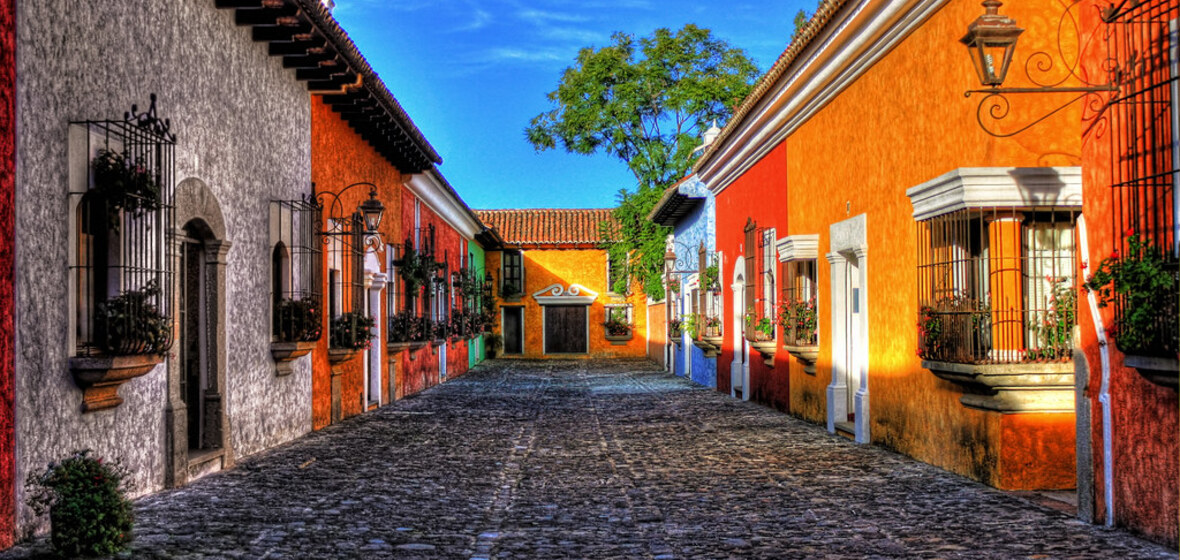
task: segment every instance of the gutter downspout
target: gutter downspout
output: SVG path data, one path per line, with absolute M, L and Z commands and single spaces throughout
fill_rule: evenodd
M 1104 525 L 1111 528 L 1114 523 L 1113 462 L 1112 451 L 1112 416 L 1110 396 L 1110 377 L 1111 373 L 1109 351 L 1106 332 L 1100 315 L 1096 297 L 1093 292 L 1087 290 L 1087 299 L 1090 309 L 1098 342 L 1102 374 L 1098 399 L 1102 406 L 1103 470 L 1104 502 L 1105 506 Z M 1085 216 L 1080 216 L 1078 220 L 1078 228 L 1081 245 L 1081 252 L 1083 268 L 1088 269 L 1090 264 L 1087 228 Z

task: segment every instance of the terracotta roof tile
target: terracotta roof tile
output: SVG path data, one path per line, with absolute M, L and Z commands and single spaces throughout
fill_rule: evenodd
M 612 241 L 611 236 L 604 236 L 599 225 L 605 221 L 610 223 L 613 229 L 616 224 L 609 209 L 523 209 L 519 210 L 503 209 L 501 210 L 474 210 L 475 214 L 487 227 L 496 229 L 507 245 L 521 245 L 601 244 Z

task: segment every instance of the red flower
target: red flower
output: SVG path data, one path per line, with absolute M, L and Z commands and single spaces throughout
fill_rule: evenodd
M 1116 250 L 1112 251 L 1111 256 L 1109 256 L 1113 259 L 1117 259 L 1120 258 L 1120 253 L 1118 249 L 1114 249 Z
M 1130 237 L 1135 234 L 1134 233 L 1134 229 L 1129 227 L 1125 230 L 1124 235 L 1124 237 Z
M 1083 261 L 1081 264 L 1081 269 L 1084 270 L 1088 268 L 1088 263 Z

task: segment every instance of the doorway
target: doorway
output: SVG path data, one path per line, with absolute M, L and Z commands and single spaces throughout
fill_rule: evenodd
M 573 354 L 588 353 L 588 307 L 584 305 L 548 305 L 544 308 L 544 354 Z
M 503 349 L 505 355 L 518 355 L 523 354 L 523 307 L 517 306 L 512 307 L 502 307 L 503 316 L 502 321 Z
M 185 444 L 178 448 L 187 450 L 190 464 L 211 460 L 220 456 L 223 450 L 223 404 L 218 375 L 219 363 L 217 334 L 221 321 L 210 314 L 220 309 L 218 298 L 220 263 L 223 258 L 221 247 L 204 221 L 195 218 L 185 225 L 180 243 L 179 292 L 179 347 L 177 352 L 179 397 L 185 408 Z
M 869 423 L 869 342 L 868 315 L 869 307 L 867 265 L 866 216 L 863 214 L 831 225 L 831 252 L 826 255 L 830 265 L 832 296 L 830 300 L 832 323 L 832 356 L 831 381 L 827 388 L 827 429 L 833 433 L 840 431 L 852 435 L 856 442 L 865 443 L 870 442 Z

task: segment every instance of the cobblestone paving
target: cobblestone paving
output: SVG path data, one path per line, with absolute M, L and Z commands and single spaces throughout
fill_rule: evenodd
M 236 468 L 138 501 L 136 538 L 129 556 L 138 558 L 455 558 L 465 559 L 584 558 L 668 559 L 745 558 L 1175 558 L 1176 554 L 1118 531 L 1104 530 L 884 450 L 854 443 L 758 405 L 737 401 L 652 369 L 646 362 L 494 362 L 430 391 L 244 461 Z M 44 555 L 43 539 L 2 556 L 12 558 Z

